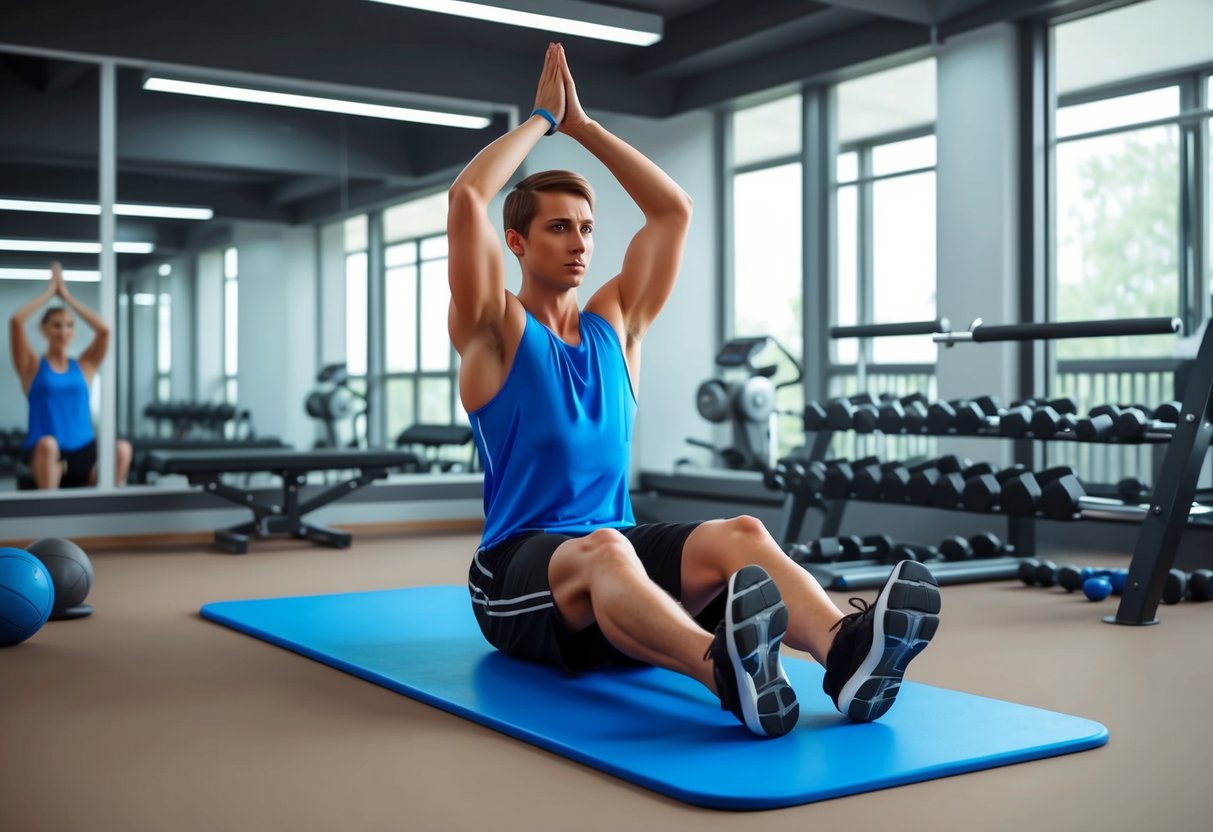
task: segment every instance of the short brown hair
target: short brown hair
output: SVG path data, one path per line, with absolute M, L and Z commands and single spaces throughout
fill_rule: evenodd
M 591 186 L 585 178 L 576 173 L 563 170 L 551 170 L 535 173 L 525 178 L 516 184 L 505 200 L 503 210 L 504 226 L 505 230 L 513 229 L 525 237 L 529 232 L 529 228 L 538 210 L 538 201 L 535 197 L 536 192 L 559 192 L 570 193 L 585 198 L 593 211 L 594 196 Z
M 40 325 L 47 325 L 55 315 L 61 313 L 65 315 L 68 313 L 68 309 L 63 306 L 55 306 L 47 309 L 43 314 Z

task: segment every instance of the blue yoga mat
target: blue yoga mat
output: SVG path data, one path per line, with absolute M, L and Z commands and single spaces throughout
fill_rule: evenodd
M 205 617 L 561 755 L 686 802 L 715 808 L 756 809 L 788 806 L 1094 748 L 1108 741 L 1105 727 L 1087 719 L 906 681 L 894 707 L 878 722 L 857 725 L 841 717 L 821 690 L 822 669 L 814 663 L 785 657 L 785 668 L 800 698 L 801 722 L 788 736 L 770 741 L 753 737 L 699 683 L 659 668 L 615 669 L 573 677 L 552 668 L 511 659 L 494 651 L 483 639 L 472 614 L 466 588 L 451 585 L 346 594 L 212 603 L 201 608 Z

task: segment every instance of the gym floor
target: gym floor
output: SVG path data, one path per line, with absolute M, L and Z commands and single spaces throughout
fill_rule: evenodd
M 763 830 L 891 829 L 972 830 L 1208 829 L 1207 775 L 1213 765 L 1209 727 L 1213 669 L 1207 655 L 1213 603 L 1160 608 L 1161 626 L 1116 628 L 1100 621 L 1114 606 L 1009 582 L 945 587 L 942 627 L 933 645 L 912 665 L 909 679 L 1088 717 L 1108 726 L 1111 740 L 1101 749 L 780 810 L 742 814 L 701 809 L 680 803 L 199 618 L 199 606 L 215 600 L 327 593 L 446 583 L 463 585 L 478 535 L 470 530 L 401 534 L 355 532 L 354 548 L 338 552 L 291 541 L 261 542 L 245 557 L 217 553 L 206 542 L 91 551 L 97 579 L 88 600 L 98 611 L 86 620 L 50 622 L 27 643 L 0 652 L 0 829 L 27 832 L 176 830 L 377 830 L 568 829 Z M 1124 566 L 1126 557 L 1083 557 L 1083 565 Z

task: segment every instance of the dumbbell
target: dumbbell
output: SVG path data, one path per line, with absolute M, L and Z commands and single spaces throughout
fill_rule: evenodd
M 937 459 L 913 472 L 906 483 L 904 495 L 904 500 L 917 505 L 931 505 L 932 490 L 940 478 L 948 474 L 957 474 L 973 465 L 969 459 L 961 460 L 953 455 L 946 455 Z
M 1011 406 L 998 414 L 997 428 L 1000 435 L 1014 438 L 1023 437 L 1029 433 L 1032 413 L 1034 409 L 1043 403 L 1034 398 L 1030 398 L 1013 402 Z
M 871 409 L 874 416 L 878 411 L 874 399 L 870 394 L 865 393 L 846 398 L 834 399 L 825 406 L 825 428 L 833 430 L 849 430 L 853 428 L 855 415 L 858 409 Z
M 1017 576 L 1026 586 L 1035 586 L 1037 582 L 1037 568 L 1041 565 L 1040 561 L 1034 558 L 1025 558 L 1020 561 L 1017 570 Z
M 993 429 L 997 428 L 999 417 L 1004 410 L 998 398 L 994 396 L 982 396 L 963 403 L 956 409 L 955 428 L 958 434 L 975 435 L 983 429 Z
M 975 557 L 979 559 L 996 557 L 1004 555 L 1014 554 L 1014 547 L 1005 545 L 998 536 L 991 532 L 982 532 L 969 537 L 969 543 L 973 550 Z
M 881 478 L 877 496 L 880 500 L 888 502 L 906 502 L 906 489 L 913 474 L 921 470 L 935 466 L 938 460 L 929 460 L 910 466 L 900 463 L 883 472 Z
M 1197 569 L 1190 574 L 1187 585 L 1188 596 L 1189 600 L 1201 602 L 1213 599 L 1213 570 L 1205 569 Z
M 1188 592 L 1189 578 L 1188 574 L 1179 569 L 1171 569 L 1167 574 L 1161 598 L 1162 603 L 1170 605 L 1179 603 Z
M 821 538 L 813 541 L 807 545 L 796 544 L 804 548 L 797 551 L 802 558 L 796 562 L 814 564 L 833 563 L 843 561 L 855 561 L 870 558 L 884 560 L 893 546 L 893 540 L 886 535 L 878 535 L 861 538 L 852 535 L 848 536 Z
M 1122 411 L 1116 419 L 1115 428 L 1117 437 L 1122 441 L 1131 442 L 1140 441 L 1149 433 L 1173 434 L 1182 408 L 1182 403 L 1172 401 L 1162 405 L 1150 414 L 1135 407 Z
M 851 484 L 857 470 L 867 466 L 881 464 L 878 457 L 868 457 L 857 461 L 837 460 L 827 463 L 827 469 L 822 490 L 823 496 L 832 499 L 844 499 L 850 495 Z
M 992 533 L 986 532 L 977 534 L 967 539 L 961 536 L 950 536 L 943 539 L 938 548 L 943 559 L 947 561 L 961 561 L 998 556 L 1006 551 L 1000 539 Z
M 891 565 L 906 560 L 924 563 L 936 562 L 942 559 L 938 548 L 930 545 L 925 545 L 902 543 L 894 546 L 890 552 L 886 564 Z
M 1056 582 L 1068 593 L 1070 593 L 1081 590 L 1085 578 L 1083 570 L 1071 564 L 1066 564 L 1059 567 L 1056 571 Z
M 855 469 L 851 485 L 851 493 L 856 499 L 870 501 L 879 499 L 881 482 L 884 475 L 902 466 L 901 462 L 890 462 L 886 463 L 867 465 Z
M 945 402 L 941 401 L 930 405 L 926 417 L 925 430 L 928 435 L 948 435 L 956 432 L 957 428 L 958 411 L 964 408 L 970 402 L 965 399 L 954 399 Z
M 1022 465 L 1016 465 L 998 472 L 982 474 L 965 481 L 961 499 L 961 503 L 965 510 L 975 512 L 991 512 L 999 510 L 1003 484 L 1028 470 Z
M 1060 412 L 1050 404 L 1034 409 L 1029 425 L 1030 432 L 1035 438 L 1048 439 L 1061 432 L 1074 430 L 1077 421 L 1073 414 Z
M 921 393 L 915 393 L 900 399 L 885 401 L 879 407 L 877 418 L 877 429 L 885 433 L 900 433 L 905 427 L 905 421 L 908 410 L 912 409 L 916 412 L 921 410 L 924 419 L 925 418 L 927 398 Z
M 1063 484 L 1054 487 L 1050 492 L 1047 517 L 1058 519 L 1069 519 L 1078 508 L 1078 498 L 1086 493 L 1078 483 L 1075 469 L 1068 466 L 1060 466 L 1036 473 L 1026 471 L 1002 483 L 1002 500 L 1000 504 L 1003 513 L 1017 515 L 1021 517 L 1032 517 L 1039 509 L 1043 509 L 1043 490 L 1057 481 L 1065 480 Z
M 1150 409 L 1143 405 L 1125 405 L 1103 404 L 1092 408 L 1086 418 L 1077 420 L 1074 430 L 1076 438 L 1082 441 L 1105 442 L 1114 441 L 1118 439 L 1117 427 L 1119 418 L 1124 411 L 1135 410 L 1143 414 L 1150 413 Z
M 963 472 L 942 474 L 933 485 L 929 497 L 929 503 L 936 507 L 950 509 L 960 508 L 966 481 L 980 476 L 997 474 L 1000 469 L 995 463 L 983 462 L 968 467 Z

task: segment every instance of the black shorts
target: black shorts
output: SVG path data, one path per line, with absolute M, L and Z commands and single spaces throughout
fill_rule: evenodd
M 84 446 L 72 451 L 66 451 L 60 450 L 60 462 L 66 463 L 66 468 L 60 482 L 60 488 L 72 488 L 89 486 L 92 471 L 97 461 L 97 450 L 95 440 Z M 24 449 L 21 458 L 23 463 L 28 467 L 31 462 L 34 448 Z
M 609 643 L 596 624 L 573 633 L 554 606 L 548 581 L 548 564 L 558 545 L 577 536 L 536 532 L 519 534 L 476 554 L 469 569 L 469 589 L 476 618 L 487 641 L 507 655 L 554 665 L 575 672 L 603 666 L 639 664 Z M 687 536 L 700 524 L 645 524 L 618 530 L 630 541 L 650 578 L 677 601 L 681 598 L 681 556 Z M 724 614 L 724 592 L 694 618 L 707 630 L 712 631 Z

